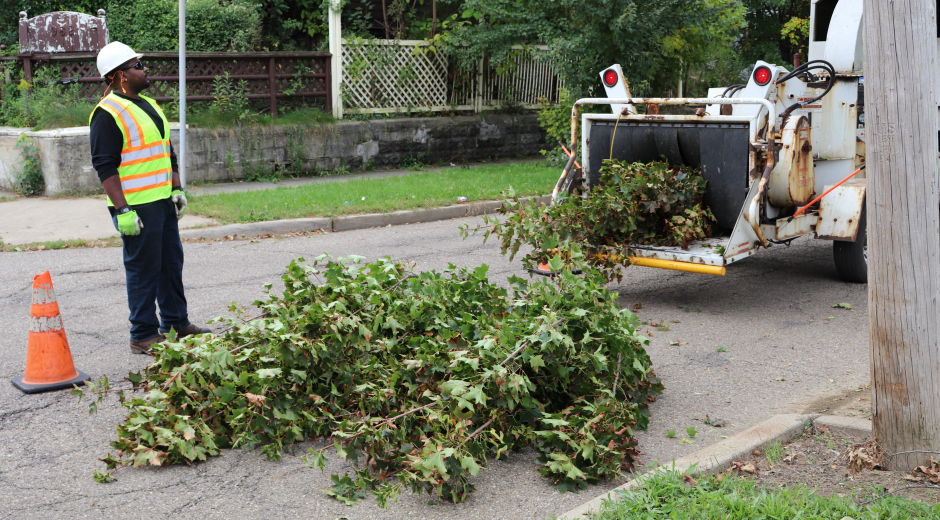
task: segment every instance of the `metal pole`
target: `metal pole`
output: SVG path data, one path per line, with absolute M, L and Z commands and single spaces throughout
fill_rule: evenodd
M 186 37 L 185 26 L 186 0 L 179 0 L 179 93 L 180 99 L 179 108 L 180 130 L 179 137 L 178 166 L 180 177 L 181 186 L 185 188 L 186 184 L 186 146 L 185 142 L 186 132 Z
M 330 62 L 331 68 L 330 74 L 332 103 L 332 112 L 334 117 L 338 119 L 343 119 L 343 108 L 341 92 L 342 77 L 343 73 L 342 56 L 341 10 L 339 2 L 330 1 L 328 15 L 329 30 L 328 34 L 329 40 L 329 50 L 331 54 L 331 58 Z

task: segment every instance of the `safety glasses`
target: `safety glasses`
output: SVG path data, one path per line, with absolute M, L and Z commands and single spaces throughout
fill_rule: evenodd
M 143 70 L 145 66 L 142 61 L 139 61 L 134 64 L 129 66 L 122 69 L 120 70 L 128 70 L 133 68 L 134 69 Z

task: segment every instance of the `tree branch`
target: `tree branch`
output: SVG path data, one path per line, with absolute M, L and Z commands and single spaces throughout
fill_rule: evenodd
M 500 366 L 503 366 L 512 359 L 526 347 L 531 344 L 531 341 L 526 341 L 510 354 L 505 360 L 500 363 Z M 550 325 L 551 328 L 558 325 L 565 321 L 565 318 L 560 318 Z
M 494 421 L 496 417 L 493 417 L 468 436 L 468 437 L 464 439 L 460 446 L 461 447 L 482 431 Z

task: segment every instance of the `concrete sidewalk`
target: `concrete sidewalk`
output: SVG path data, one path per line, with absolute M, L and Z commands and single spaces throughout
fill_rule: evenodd
M 86 197 L 67 198 L 53 197 L 20 198 L 9 202 L 0 202 L 0 243 L 17 244 L 75 239 L 101 239 L 118 236 L 108 215 L 104 195 Z M 239 182 L 189 186 L 185 191 L 197 195 L 252 191 L 351 181 L 363 179 L 376 179 L 475 167 L 497 164 L 540 162 L 542 158 L 532 158 L 525 160 L 492 162 L 416 170 L 387 170 L 332 176 L 289 179 L 277 182 Z M 313 219 L 297 219 L 299 228 L 293 230 L 291 221 L 271 221 L 249 224 L 231 225 L 232 229 L 208 229 L 203 233 L 189 232 L 183 235 L 193 238 L 204 234 L 207 238 L 236 234 L 248 234 L 283 233 L 287 230 L 304 231 L 321 228 L 329 230 L 332 226 L 317 225 L 312 228 L 305 222 L 299 221 Z M 215 228 L 220 223 L 210 218 L 188 214 L 180 221 L 180 229 L 194 229 Z M 419 210 L 422 214 L 417 221 L 398 215 L 396 222 L 421 222 L 453 217 L 453 211 L 441 213 L 439 218 L 426 213 L 430 210 Z M 14 197 L 12 193 L 0 191 L 0 197 Z

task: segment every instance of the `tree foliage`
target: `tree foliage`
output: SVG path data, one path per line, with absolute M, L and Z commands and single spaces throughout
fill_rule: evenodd
M 373 492 L 383 506 L 404 487 L 461 502 L 474 488 L 472 480 L 491 458 L 503 458 L 510 451 L 533 445 L 541 452 L 540 471 L 563 489 L 575 489 L 635 468 L 637 452 L 634 431 L 648 427 L 648 405 L 663 390 L 644 349 L 647 340 L 636 333 L 636 317 L 619 306 L 597 272 L 582 278 L 567 274 L 550 283 L 510 278 L 511 290 L 488 282 L 485 267 L 414 274 L 409 266 L 384 259 L 360 267 L 347 260 L 332 261 L 322 256 L 312 267 L 292 261 L 284 278 L 285 291 L 258 303 L 263 316 L 249 321 L 230 319 L 226 333 L 172 340 L 155 348 L 156 360 L 142 373 L 127 376 L 137 394 L 118 396 L 129 413 L 112 444 L 119 452 L 104 459 L 111 471 L 120 465 L 159 466 L 203 460 L 229 447 L 261 447 L 261 452 L 276 460 L 289 444 L 311 438 L 328 439 L 332 443 L 305 456 L 309 465 L 322 468 L 327 450 L 358 464 L 352 475 L 334 475 L 330 495 L 348 503 Z M 108 391 L 106 381 L 90 385 L 99 400 Z
M 742 0 L 746 8 L 745 24 L 741 32 L 738 44 L 738 49 L 742 60 L 752 64 L 757 60 L 763 60 L 785 66 L 792 61 L 792 55 L 796 52 L 803 52 L 805 63 L 808 34 L 808 24 L 810 16 L 810 0 Z
M 480 15 L 480 23 L 459 27 L 451 41 L 451 51 L 467 64 L 483 56 L 498 64 L 509 62 L 513 52 L 511 44 L 548 44 L 553 61 L 569 90 L 578 95 L 589 95 L 599 88 L 598 73 L 610 64 L 621 63 L 632 87 L 638 91 L 655 91 L 674 81 L 682 68 L 701 63 L 711 56 L 710 49 L 730 47 L 743 20 L 743 9 L 737 0 L 561 0 L 554 2 L 526 0 L 466 0 L 464 5 Z

